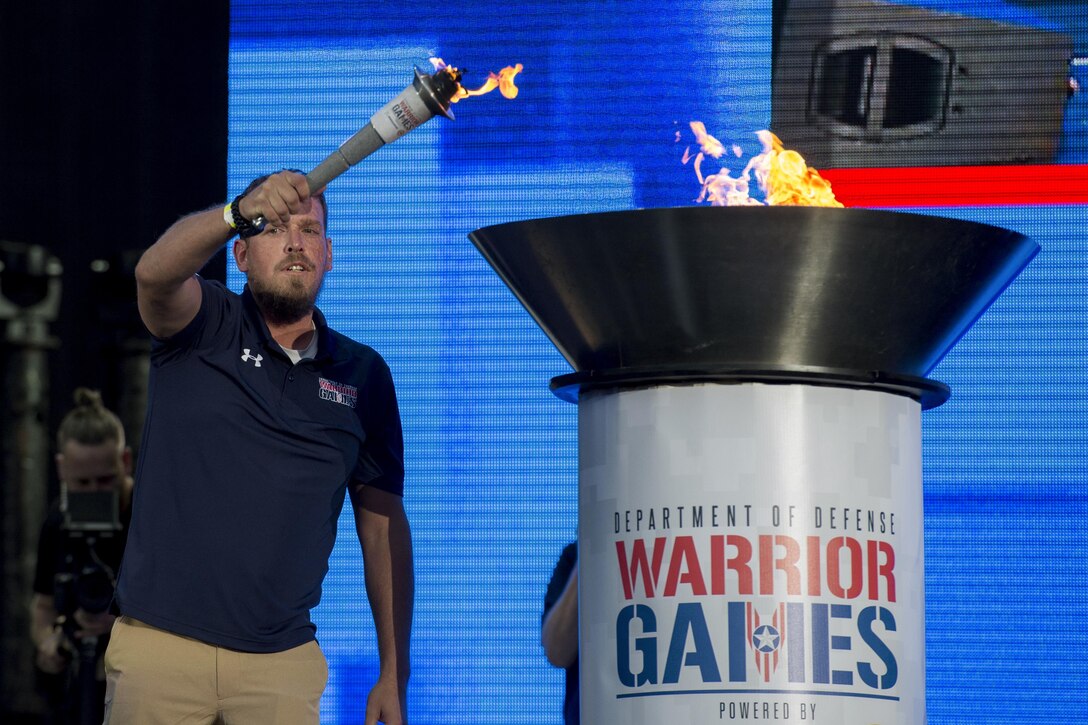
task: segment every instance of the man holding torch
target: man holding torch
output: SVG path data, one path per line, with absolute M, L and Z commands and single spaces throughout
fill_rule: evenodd
M 154 337 L 148 406 L 129 537 L 115 595 L 120 614 L 107 651 L 106 723 L 116 724 L 193 723 L 318 724 L 319 701 L 328 677 L 327 662 L 317 645 L 309 611 L 318 603 L 342 503 L 350 496 L 365 566 L 365 586 L 377 629 L 380 673 L 367 701 L 365 723 L 405 723 L 413 592 L 411 536 L 403 505 L 403 443 L 391 371 L 377 352 L 330 329 L 314 302 L 333 259 L 325 199 L 300 173 L 284 171 L 255 180 L 233 203 L 179 219 L 144 255 L 137 266 L 138 304 L 143 321 Z M 196 274 L 206 261 L 237 232 L 233 255 L 248 283 L 240 296 Z

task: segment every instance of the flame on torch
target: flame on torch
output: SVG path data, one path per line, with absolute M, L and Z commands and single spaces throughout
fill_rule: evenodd
M 767 130 L 756 131 L 756 135 L 762 143 L 763 151 L 750 159 L 739 177 L 732 177 L 728 169 L 723 168 L 717 173 L 704 176 L 701 168 L 705 157 L 720 158 L 725 152 L 725 145 L 707 132 L 704 123 L 694 121 L 689 124 L 701 149 L 692 156 L 690 148 L 685 149 L 682 164 L 694 160 L 693 167 L 702 189 L 697 201 L 719 206 L 760 205 L 765 204 L 749 195 L 749 185 L 753 173 L 760 189 L 764 192 L 766 205 L 789 205 L 843 207 L 836 199 L 829 183 L 816 170 L 809 167 L 799 153 L 785 148 L 778 136 Z M 740 156 L 739 147 L 733 145 L 734 155 Z
M 441 58 L 433 57 L 429 59 L 436 72 L 444 71 L 451 76 L 456 84 L 456 91 L 450 99 L 451 104 L 464 98 L 486 94 L 497 88 L 506 99 L 515 99 L 519 91 L 514 82 L 514 77 L 523 70 L 523 66 L 520 62 L 512 66 L 506 66 L 497 73 L 490 72 L 488 78 L 482 86 L 473 90 L 466 89 L 460 83 L 462 71 L 445 63 Z

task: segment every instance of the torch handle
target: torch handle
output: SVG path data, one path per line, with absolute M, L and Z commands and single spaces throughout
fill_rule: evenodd
M 453 115 L 449 108 L 450 100 L 459 88 L 457 77 L 446 73 L 436 73 L 434 77 L 426 75 L 416 68 L 414 82 L 374 114 L 368 124 L 346 141 L 306 176 L 311 194 L 323 188 L 331 181 L 384 145 L 397 139 L 439 113 L 452 121 Z
M 335 151 L 326 158 L 306 176 L 310 192 L 313 193 L 321 189 L 334 179 L 367 156 L 379 149 L 386 143 L 377 132 L 372 123 L 368 124 L 346 141 Z

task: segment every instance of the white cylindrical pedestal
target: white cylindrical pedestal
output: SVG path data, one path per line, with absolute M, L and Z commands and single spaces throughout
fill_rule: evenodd
M 621 390 L 582 390 L 579 402 L 579 577 L 582 722 L 594 724 L 705 723 L 765 721 L 835 725 L 918 725 L 925 722 L 924 619 L 920 404 L 909 397 L 880 391 L 818 386 L 746 383 L 680 385 Z

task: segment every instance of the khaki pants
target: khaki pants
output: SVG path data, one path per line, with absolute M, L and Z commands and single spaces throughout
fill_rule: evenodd
M 105 657 L 107 679 L 105 723 L 109 725 L 214 725 L 316 725 L 319 721 L 319 701 L 328 679 L 327 663 L 316 642 L 310 642 L 283 652 L 258 654 L 238 652 L 169 633 L 127 617 L 120 617 L 114 625 Z

